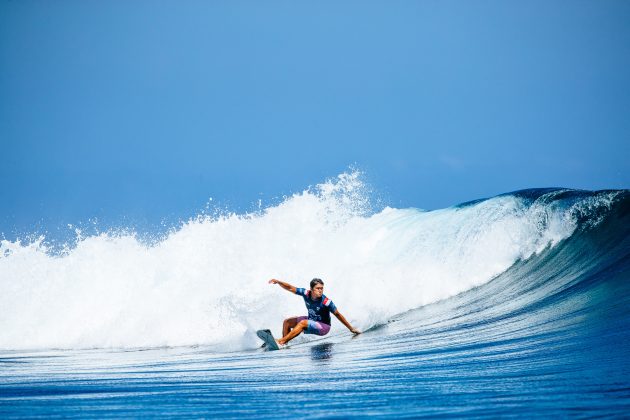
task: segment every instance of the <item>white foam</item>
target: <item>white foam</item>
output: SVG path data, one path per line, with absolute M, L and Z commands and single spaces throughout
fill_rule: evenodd
M 275 277 L 305 288 L 312 277 L 322 277 L 326 283 L 325 293 L 333 299 L 340 311 L 360 329 L 384 322 L 392 315 L 454 295 L 490 280 L 516 262 L 572 234 L 576 224 L 563 211 L 542 206 L 528 206 L 514 196 L 501 196 L 470 206 L 426 212 L 415 209 L 386 208 L 376 214 L 368 214 L 369 197 L 357 174 L 350 172 L 292 197 L 255 215 L 232 215 L 215 218 L 201 217 L 186 223 L 154 246 L 145 246 L 132 235 L 103 234 L 80 239 L 75 247 L 61 256 L 49 256 L 41 240 L 30 244 L 2 241 L 0 261 L 0 349 L 123 347 L 143 347 L 212 344 L 234 347 L 254 345 L 253 330 L 265 327 L 278 334 L 284 317 L 304 314 L 302 299 L 266 282 Z M 345 328 L 333 318 L 333 329 Z

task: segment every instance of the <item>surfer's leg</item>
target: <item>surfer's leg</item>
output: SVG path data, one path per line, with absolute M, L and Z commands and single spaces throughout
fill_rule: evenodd
M 297 325 L 298 321 L 298 317 L 291 317 L 293 318 L 288 318 L 284 320 L 283 325 L 282 336 L 284 337 L 285 336 Z
M 285 344 L 287 343 L 305 330 L 308 326 L 308 320 L 304 319 L 303 319 L 298 322 L 297 323 L 295 327 L 286 335 L 281 338 L 282 339 L 277 340 L 279 344 Z

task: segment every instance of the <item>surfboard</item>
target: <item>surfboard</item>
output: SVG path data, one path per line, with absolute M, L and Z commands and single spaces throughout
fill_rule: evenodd
M 265 342 L 267 349 L 271 351 L 275 350 L 279 350 L 279 348 L 270 330 L 266 329 L 267 330 L 258 330 L 256 333 L 259 338 Z

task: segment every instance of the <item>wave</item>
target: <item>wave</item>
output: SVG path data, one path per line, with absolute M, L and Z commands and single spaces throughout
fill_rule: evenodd
M 57 254 L 49 252 L 43 237 L 30 243 L 2 240 L 0 254 L 0 349 L 101 348 L 126 348 L 197 345 L 220 345 L 222 349 L 249 348 L 257 344 L 253 331 L 265 327 L 279 334 L 282 318 L 303 313 L 303 304 L 298 298 L 266 283 L 268 278 L 279 278 L 304 287 L 312 277 L 324 278 L 327 295 L 332 298 L 341 312 L 362 330 L 387 323 L 401 313 L 437 302 L 455 302 L 467 291 L 471 291 L 551 251 L 563 250 L 568 242 L 587 231 L 596 236 L 609 215 L 628 203 L 628 191 L 606 191 L 592 192 L 563 189 L 537 189 L 511 193 L 435 211 L 385 208 L 374 211 L 371 197 L 358 172 L 344 174 L 285 199 L 282 203 L 249 214 L 201 215 L 186 222 L 155 243 L 147 245 L 133 233 L 111 232 L 78 238 L 74 244 Z M 494 302 L 491 295 L 479 299 Z M 333 328 L 344 328 L 335 321 Z

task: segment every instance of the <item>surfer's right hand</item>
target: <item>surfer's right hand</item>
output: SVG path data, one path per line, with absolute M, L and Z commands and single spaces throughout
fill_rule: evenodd
M 279 281 L 275 279 L 271 279 L 267 282 L 270 284 L 277 284 L 278 282 Z

